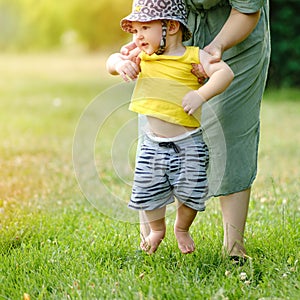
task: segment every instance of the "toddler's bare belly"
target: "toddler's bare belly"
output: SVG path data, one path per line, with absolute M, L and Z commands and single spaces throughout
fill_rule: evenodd
M 148 116 L 147 115 L 148 124 L 150 131 L 155 135 L 159 137 L 168 137 L 166 138 L 174 137 L 178 136 L 187 132 L 187 131 L 191 131 L 196 129 L 196 127 L 187 127 L 180 125 L 167 122 L 154 117 Z

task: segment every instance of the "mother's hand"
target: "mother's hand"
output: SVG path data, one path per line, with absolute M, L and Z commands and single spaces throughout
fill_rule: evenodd
M 140 71 L 140 60 L 139 55 L 141 51 L 136 45 L 134 42 L 131 42 L 121 47 L 120 52 L 121 56 L 123 60 L 128 60 L 134 63 L 136 66 L 133 70 L 136 72 L 131 74 L 130 79 L 134 80 L 138 75 Z M 124 79 L 124 76 L 122 76 L 125 81 L 128 81 Z
M 203 66 L 200 64 L 192 64 L 192 69 L 191 71 L 193 75 L 194 75 L 198 78 L 198 82 L 201 84 L 203 84 L 208 77 L 208 76 L 204 70 Z
M 128 59 L 138 64 L 139 64 L 140 60 L 139 57 L 138 57 L 141 51 L 136 45 L 134 42 L 131 42 L 121 47 L 120 52 L 121 56 L 122 55 Z
M 213 58 L 211 59 L 210 63 L 213 63 L 221 61 L 222 57 L 222 55 L 223 51 L 221 46 L 216 44 L 212 41 L 210 44 L 205 47 L 204 48 L 203 50 L 210 54 Z
M 220 61 L 222 56 L 222 48 L 217 45 L 215 45 L 212 41 L 212 43 L 206 46 L 203 50 L 210 54 L 212 57 L 209 62 L 210 64 L 215 63 Z M 192 64 L 192 74 L 196 76 L 198 78 L 198 82 L 201 84 L 203 84 L 208 77 L 202 65 L 200 64 Z

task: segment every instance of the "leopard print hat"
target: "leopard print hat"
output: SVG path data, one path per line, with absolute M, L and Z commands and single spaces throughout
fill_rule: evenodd
M 183 26 L 183 41 L 187 41 L 191 38 L 192 34 L 188 27 L 187 22 L 187 13 L 185 5 L 183 0 L 134 0 L 133 4 L 132 13 L 126 17 L 121 20 L 121 28 L 125 31 L 131 33 L 131 23 L 134 21 L 143 22 L 147 22 L 157 20 L 172 20 L 179 21 Z

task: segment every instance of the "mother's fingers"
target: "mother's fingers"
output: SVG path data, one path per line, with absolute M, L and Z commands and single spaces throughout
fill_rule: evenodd
M 192 74 L 196 76 L 197 78 L 201 80 L 204 80 L 209 77 L 208 76 L 205 71 L 202 65 L 200 64 L 192 64 L 192 71 L 191 69 Z
M 135 80 L 138 76 L 139 73 L 139 69 L 135 67 L 131 67 L 133 68 L 128 68 L 120 73 L 121 77 L 127 82 L 131 80 Z
M 136 44 L 132 41 L 130 42 L 125 45 L 121 47 L 120 52 L 123 55 L 129 55 L 129 54 L 133 49 L 137 48 Z

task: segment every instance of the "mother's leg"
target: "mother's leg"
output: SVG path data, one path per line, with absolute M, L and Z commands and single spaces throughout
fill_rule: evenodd
M 245 227 L 248 211 L 251 188 L 243 191 L 228 195 L 220 197 L 220 201 L 223 217 L 224 238 L 223 243 L 224 249 L 228 255 L 233 256 L 245 256 L 246 252 L 244 244 L 244 233 Z

